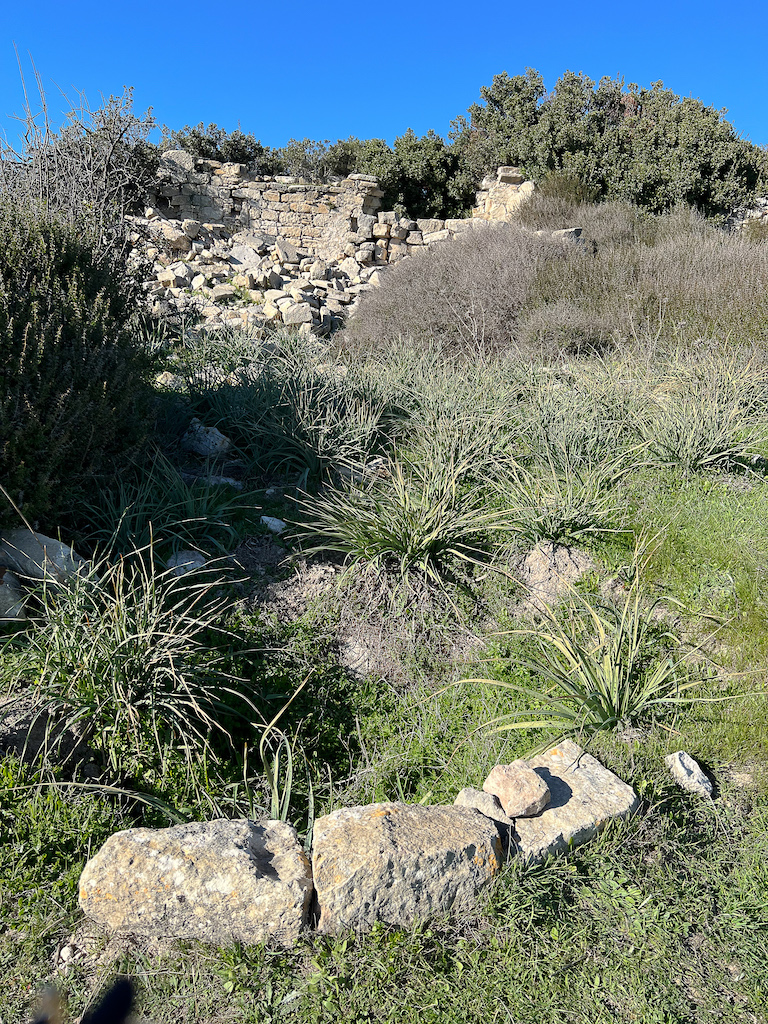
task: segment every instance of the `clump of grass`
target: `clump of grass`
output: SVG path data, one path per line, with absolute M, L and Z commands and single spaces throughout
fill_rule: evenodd
M 269 348 L 263 347 L 260 360 L 242 368 L 234 377 L 197 377 L 189 392 L 195 411 L 229 436 L 250 465 L 250 471 L 264 474 L 289 473 L 297 475 L 301 486 L 314 488 L 330 478 L 340 466 L 358 467 L 389 444 L 394 420 L 380 389 L 366 377 L 335 361 L 320 362 L 315 352 L 282 334 Z
M 755 455 L 759 437 L 755 415 L 763 406 L 766 380 L 764 371 L 753 371 L 745 365 L 736 377 L 727 363 L 706 366 L 695 369 L 673 367 L 664 380 L 650 391 L 648 413 L 639 428 L 647 443 L 649 458 L 659 465 L 679 467 L 686 475 L 708 469 L 730 470 L 744 465 L 745 461 Z
M 541 689 L 503 680 L 496 684 L 528 699 L 541 717 L 530 719 L 531 711 L 501 716 L 488 725 L 495 729 L 547 729 L 587 738 L 597 732 L 642 723 L 694 699 L 686 694 L 702 680 L 692 677 L 673 632 L 660 627 L 655 612 L 661 600 L 646 601 L 637 570 L 622 604 L 598 606 L 576 595 L 564 623 L 549 612 L 543 625 L 536 629 L 515 631 L 531 641 L 532 651 L 521 664 L 542 683 Z
M 192 546 L 209 554 L 224 554 L 236 542 L 239 522 L 248 523 L 255 509 L 250 495 L 233 493 L 228 487 L 208 484 L 204 479 L 187 482 L 165 456 L 158 452 L 148 467 L 137 466 L 121 475 L 91 497 L 82 497 L 75 507 L 76 523 L 88 541 L 99 546 L 105 555 L 126 554 L 152 544 L 156 555 L 170 554 L 174 548 Z
M 541 541 L 568 543 L 588 535 L 615 531 L 617 504 L 614 487 L 625 471 L 617 461 L 584 467 L 573 466 L 562 449 L 556 456 L 551 456 L 542 468 L 529 469 L 520 464 L 513 465 L 508 475 L 496 485 L 506 506 L 504 515 L 509 531 L 532 547 Z
M 256 721 L 259 717 L 245 684 L 226 671 L 224 658 L 211 649 L 224 599 L 213 595 L 211 578 L 175 578 L 172 573 L 156 573 L 150 548 L 129 560 L 101 561 L 57 586 L 44 585 L 40 593 L 40 619 L 31 625 L 23 641 L 26 669 L 33 677 L 41 706 L 47 708 L 58 725 L 49 743 L 55 748 L 64 730 L 74 730 L 85 744 L 98 752 L 118 778 L 161 764 L 169 751 L 181 751 L 189 766 L 205 756 L 215 758 L 214 738 L 228 742 L 230 725 L 237 720 Z
M 488 509 L 483 492 L 478 489 L 462 486 L 462 479 L 472 466 L 467 456 L 457 458 L 455 452 L 442 451 L 439 458 L 429 463 L 404 453 L 387 465 L 386 478 L 370 486 L 333 491 L 303 499 L 300 504 L 305 517 L 298 530 L 309 551 L 337 552 L 346 556 L 350 565 L 367 565 L 383 576 L 391 575 L 399 584 L 416 575 L 441 587 L 457 567 L 476 564 L 483 560 L 488 534 L 499 526 L 499 513 Z

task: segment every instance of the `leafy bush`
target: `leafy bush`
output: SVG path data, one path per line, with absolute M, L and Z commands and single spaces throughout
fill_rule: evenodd
M 484 225 L 462 234 L 449 245 L 436 245 L 416 258 L 400 263 L 387 272 L 379 288 L 365 295 L 345 334 L 345 344 L 369 350 L 395 342 L 402 337 L 424 346 L 435 344 L 446 349 L 476 354 L 507 349 L 515 341 L 517 320 L 542 265 L 566 257 L 562 244 L 526 233 L 513 225 L 494 227 Z
M 257 173 L 268 175 L 279 173 L 285 169 L 275 150 L 264 146 L 250 133 L 245 133 L 239 128 L 230 133 L 213 122 L 207 126 L 202 121 L 194 126 L 186 125 L 176 131 L 164 126 L 161 150 L 182 149 L 196 157 L 221 161 L 247 164 Z
M 7 491 L 28 519 L 51 519 L 71 501 L 73 492 L 102 467 L 138 443 L 146 428 L 143 387 L 149 359 L 133 342 L 128 324 L 134 312 L 132 292 L 107 266 L 100 265 L 91 246 L 79 238 L 77 232 L 6 202 L 0 206 L 0 475 Z M 14 515 L 9 507 L 0 514 L 0 523 Z
M 521 165 L 534 180 L 548 182 L 557 173 L 561 195 L 566 181 L 571 181 L 570 197 L 581 189 L 602 199 L 628 201 L 657 213 L 685 202 L 708 216 L 724 216 L 753 197 L 765 158 L 757 147 L 739 137 L 722 112 L 690 97 L 680 98 L 657 81 L 647 89 L 605 77 L 596 85 L 585 75 L 567 71 L 547 93 L 542 76 L 531 68 L 525 74 L 510 77 L 505 73 L 495 76 L 491 86 L 481 88 L 482 104 L 472 104 L 467 116 L 456 119 L 451 135 L 461 168 L 453 187 L 466 180 L 478 182 L 484 174 L 503 164 Z

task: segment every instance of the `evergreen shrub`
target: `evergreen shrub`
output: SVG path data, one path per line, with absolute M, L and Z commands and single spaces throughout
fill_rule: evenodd
M 28 520 L 55 523 L 55 517 L 94 473 L 137 444 L 145 428 L 144 387 L 149 359 L 132 338 L 129 323 L 136 307 L 131 288 L 108 261 L 99 261 L 93 245 L 82 240 L 74 230 L 35 212 L 33 207 L 7 201 L 0 205 L 0 481 Z M 19 521 L 5 498 L 0 506 L 0 524 Z

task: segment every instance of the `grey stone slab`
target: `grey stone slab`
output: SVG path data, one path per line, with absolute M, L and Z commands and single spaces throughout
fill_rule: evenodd
M 512 839 L 522 857 L 540 862 L 551 854 L 562 852 L 593 837 L 611 820 L 628 816 L 639 806 L 639 800 L 633 789 L 575 743 L 566 740 L 539 756 L 528 760 L 528 764 L 546 782 L 551 795 L 550 804 L 536 817 L 516 819 Z

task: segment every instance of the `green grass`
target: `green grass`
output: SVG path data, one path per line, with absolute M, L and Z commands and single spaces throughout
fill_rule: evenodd
M 464 786 L 480 787 L 491 766 L 521 757 L 561 733 L 564 724 L 491 733 L 494 720 L 546 718 L 553 672 L 580 716 L 597 690 L 606 696 L 589 749 L 639 793 L 640 810 L 567 856 L 537 867 L 508 863 L 472 914 L 337 938 L 305 937 L 290 952 L 261 946 L 215 949 L 192 943 L 127 943 L 56 974 L 73 1020 L 118 971 L 136 976 L 142 1015 L 153 1022 L 450 1022 L 716 1024 L 768 1021 L 764 968 L 768 955 L 768 697 L 763 678 L 768 649 L 768 532 L 766 479 L 750 470 L 746 455 L 765 452 L 763 365 L 758 334 L 765 301 L 754 302 L 763 256 L 710 239 L 697 257 L 692 225 L 636 223 L 624 211 L 621 243 L 647 247 L 615 255 L 605 220 L 596 260 L 588 253 L 540 271 L 531 296 L 572 305 L 614 324 L 615 355 L 545 364 L 509 358 L 460 361 L 437 348 L 400 343 L 348 359 L 283 337 L 281 351 L 226 337 L 168 355 L 188 381 L 184 415 L 202 414 L 232 436 L 260 489 L 279 475 L 280 493 L 316 489 L 299 507 L 275 495 L 261 511 L 297 520 L 306 546 L 358 567 L 293 622 L 254 605 L 246 582 L 196 604 L 188 581 L 172 588 L 130 556 L 37 600 L 38 625 L 1 648 L 0 680 L 7 691 L 31 681 L 93 732 L 97 780 L 50 754 L 42 767 L 0 758 L 0 969 L 0 1022 L 26 1019 L 38 986 L 54 976 L 54 956 L 81 924 L 76 885 L 83 863 L 112 831 L 136 825 L 161 827 L 178 818 L 279 814 L 308 836 L 316 814 L 377 799 L 450 803 Z M 161 463 L 98 499 L 79 524 L 88 551 L 104 541 L 124 510 L 122 551 L 152 526 L 169 544 L 230 551 L 251 528 L 247 497 L 183 486 Z M 586 547 L 595 566 L 551 617 L 521 618 L 513 565 L 541 537 Z M 698 801 L 672 784 L 662 758 L 680 748 L 701 760 L 718 785 L 714 802 Z M 341 665 L 345 641 L 377 634 L 387 655 L 362 679 Z M 668 656 L 694 648 L 702 702 L 653 705 L 686 676 Z M 720 286 L 749 269 L 731 308 L 710 296 L 696 308 L 697 268 Z M 752 302 L 746 330 L 727 339 L 750 354 L 727 359 L 689 341 L 733 329 Z M 343 486 L 337 468 L 350 466 L 356 479 L 375 455 L 386 472 Z M 646 538 L 643 594 L 632 590 L 632 557 Z M 183 681 L 201 703 L 192 729 L 189 702 L 173 711 Z M 528 325 L 544 333 L 561 306 Z M 686 240 L 681 267 L 673 261 L 676 232 Z M 393 605 L 391 582 L 411 581 Z M 277 730 L 258 753 L 266 722 Z

